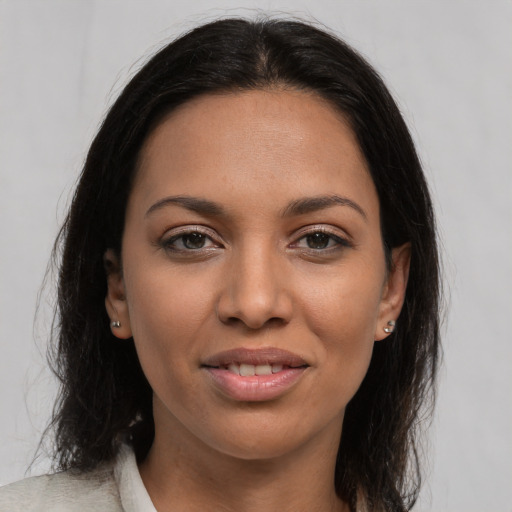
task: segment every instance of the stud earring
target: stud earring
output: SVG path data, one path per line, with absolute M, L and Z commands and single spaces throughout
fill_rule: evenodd
M 389 321 L 388 320 L 387 327 L 384 327 L 383 330 L 388 334 L 393 332 L 395 328 L 396 322 L 393 320 Z
M 112 321 L 111 324 L 110 324 L 112 328 L 119 328 L 121 327 L 121 323 L 120 322 L 116 320 L 117 321 Z

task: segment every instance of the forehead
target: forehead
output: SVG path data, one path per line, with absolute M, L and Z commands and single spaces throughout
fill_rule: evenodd
M 345 195 L 347 190 L 358 196 L 370 195 L 369 199 L 377 202 L 375 189 L 354 133 L 345 117 L 329 103 L 313 93 L 293 90 L 255 90 L 242 92 L 201 96 L 184 104 L 164 118 L 148 137 L 141 151 L 134 189 L 136 193 L 147 201 L 156 200 L 158 194 L 187 194 L 199 196 L 211 193 L 228 200 L 230 191 L 239 193 L 240 186 L 255 193 L 272 194 L 278 189 L 289 192 L 290 197 L 340 192 Z

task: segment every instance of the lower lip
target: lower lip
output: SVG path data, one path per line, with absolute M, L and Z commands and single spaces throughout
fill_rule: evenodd
M 258 402 L 266 401 L 276 399 L 289 391 L 299 380 L 303 375 L 307 367 L 292 368 L 288 368 L 274 374 L 268 375 L 242 377 L 226 369 L 208 367 L 204 367 L 212 379 L 217 388 L 225 395 L 232 399 L 239 401 Z

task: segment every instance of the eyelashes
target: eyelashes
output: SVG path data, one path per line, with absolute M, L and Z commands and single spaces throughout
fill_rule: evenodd
M 325 252 L 343 248 L 352 247 L 352 243 L 346 238 L 334 233 L 322 226 L 323 227 L 318 227 L 308 228 L 308 232 L 299 234 L 299 237 L 296 242 L 290 244 L 290 247 L 300 249 L 304 249 L 310 251 L 320 251 Z
M 216 246 L 211 238 L 206 234 L 196 231 L 193 231 L 173 237 L 167 241 L 166 246 L 168 248 L 172 248 L 175 250 L 186 251 L 190 250 L 195 251 L 203 249 L 208 249 Z
M 187 226 L 177 230 L 173 230 L 160 241 L 159 245 L 169 253 L 173 255 L 189 257 L 209 255 L 225 247 L 219 236 L 213 231 L 203 226 Z M 309 226 L 300 230 L 294 237 L 294 241 L 287 245 L 288 249 L 295 250 L 310 256 L 326 256 L 354 246 L 349 239 L 322 225 L 316 226 Z
M 216 241 L 214 233 L 201 226 L 189 226 L 181 228 L 177 231 L 173 230 L 169 235 L 163 237 L 159 244 L 163 248 L 167 251 L 180 254 L 204 252 L 206 251 L 211 252 L 212 249 L 219 249 L 224 246 L 218 241 Z

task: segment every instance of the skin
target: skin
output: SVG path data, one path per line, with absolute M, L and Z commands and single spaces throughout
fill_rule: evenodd
M 393 250 L 393 267 L 387 270 L 380 229 L 379 201 L 364 158 L 348 123 L 327 103 L 313 94 L 288 89 L 203 96 L 182 105 L 159 124 L 144 144 L 126 214 L 121 260 L 109 249 L 105 256 L 114 270 L 108 276 L 107 310 L 112 320 L 119 320 L 122 327 L 112 330 L 120 339 L 133 336 L 141 364 L 154 392 L 155 442 L 139 471 L 157 510 L 285 511 L 349 510 L 336 496 L 332 479 L 346 405 L 356 392 L 368 369 L 374 342 L 385 339 L 387 322 L 398 317 L 405 293 L 409 260 L 408 245 Z M 202 365 L 205 359 L 221 351 L 237 348 L 280 348 L 301 356 L 309 365 L 297 382 L 276 399 L 244 403 L 219 392 Z M 301 199 L 335 195 L 350 201 L 303 211 L 290 213 L 290 204 Z M 214 202 L 223 212 L 196 212 L 178 203 L 161 201 L 171 196 L 192 197 Z

